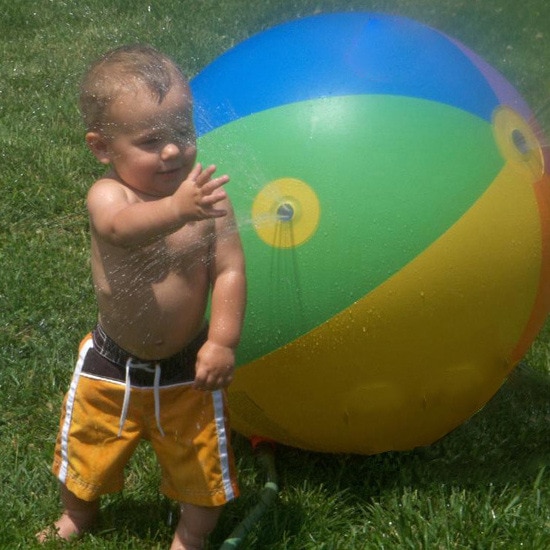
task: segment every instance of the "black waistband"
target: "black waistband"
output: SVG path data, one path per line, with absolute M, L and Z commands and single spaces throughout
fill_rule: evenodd
M 132 355 L 123 349 L 106 334 L 101 326 L 97 325 L 92 333 L 93 343 L 92 353 L 95 357 L 87 357 L 83 367 L 83 372 L 118 381 L 124 381 L 126 376 L 126 367 L 129 363 L 131 383 L 138 386 L 153 386 L 156 364 L 160 365 L 161 370 L 160 379 L 160 385 L 166 385 L 193 381 L 195 374 L 195 366 L 197 353 L 207 338 L 208 328 L 207 326 L 198 334 L 196 338 L 181 351 L 170 357 L 158 360 L 143 360 Z

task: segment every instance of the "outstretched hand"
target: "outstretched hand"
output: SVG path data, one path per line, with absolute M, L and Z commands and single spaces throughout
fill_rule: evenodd
M 180 185 L 178 189 L 172 196 L 175 206 L 178 210 L 180 217 L 187 221 L 198 221 L 210 218 L 217 218 L 227 215 L 227 210 L 220 208 L 216 208 L 216 205 L 227 198 L 227 194 L 222 187 L 230 180 L 226 174 L 212 179 L 212 177 L 216 169 L 214 165 L 209 166 L 203 170 L 201 163 L 197 163 L 188 176 Z

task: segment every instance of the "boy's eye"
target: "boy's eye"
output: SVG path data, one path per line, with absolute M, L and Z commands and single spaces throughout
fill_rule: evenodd
M 140 140 L 139 139 L 138 145 L 143 146 L 153 146 L 158 144 L 161 140 L 160 136 L 147 136 L 149 137 L 145 137 Z
M 183 129 L 185 130 L 180 130 L 175 133 L 174 138 L 177 142 L 182 143 L 188 144 L 194 140 L 194 134 L 193 132 L 188 130 L 189 129 Z
M 137 145 L 140 147 L 150 148 L 169 143 L 174 143 L 186 146 L 193 143 L 195 139 L 194 131 L 187 128 L 180 129 L 174 128 L 161 134 L 143 135 L 137 141 Z

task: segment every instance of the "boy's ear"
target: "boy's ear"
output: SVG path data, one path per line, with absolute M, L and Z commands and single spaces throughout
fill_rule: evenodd
M 98 132 L 88 132 L 85 137 L 86 144 L 94 155 L 101 163 L 105 164 L 109 164 L 111 161 L 109 149 L 106 138 Z

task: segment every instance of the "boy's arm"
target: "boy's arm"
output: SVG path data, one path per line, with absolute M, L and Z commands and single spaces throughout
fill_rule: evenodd
M 146 245 L 175 231 L 190 221 L 196 221 L 224 216 L 226 211 L 215 207 L 218 203 L 226 198 L 226 193 L 221 187 L 230 180 L 226 175 L 211 179 L 216 167 L 211 166 L 203 170 L 200 164 L 197 164 L 173 195 L 147 201 L 141 201 L 122 184 L 112 179 L 104 178 L 93 185 L 88 194 L 87 205 L 94 230 L 104 240 L 116 246 L 131 247 Z
M 208 339 L 199 352 L 197 358 L 194 388 L 212 391 L 225 387 L 232 381 L 235 362 L 235 351 L 240 339 L 246 304 L 246 279 L 244 254 L 231 206 L 227 200 L 227 216 L 216 221 L 216 239 L 211 262 L 212 286 L 210 322 Z

